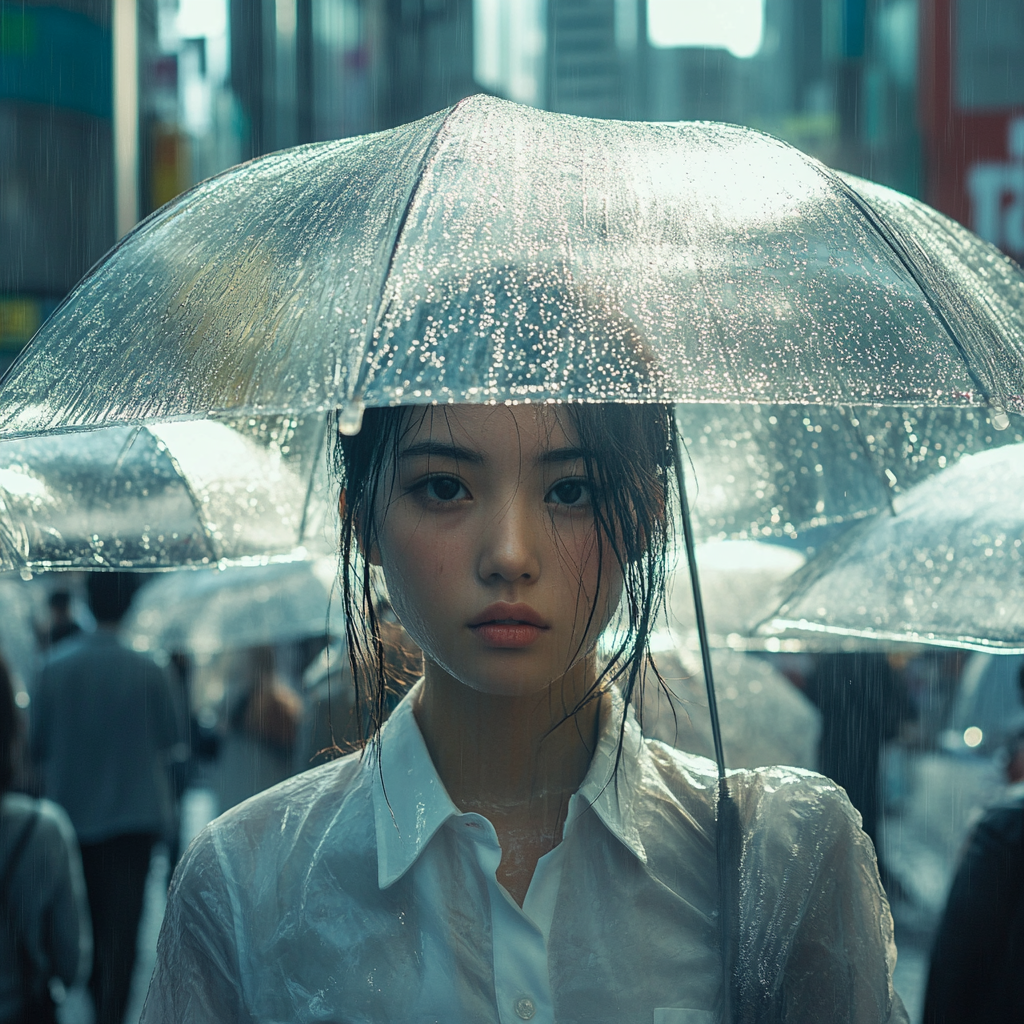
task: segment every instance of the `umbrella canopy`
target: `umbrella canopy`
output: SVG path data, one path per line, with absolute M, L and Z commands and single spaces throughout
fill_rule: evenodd
M 893 508 L 893 503 L 914 486 L 955 465 L 962 456 L 1024 441 L 1024 416 L 1008 414 L 1009 429 L 995 429 L 990 411 L 966 408 L 870 406 L 864 407 L 702 403 L 677 407 L 677 418 L 690 460 L 695 527 L 703 539 L 797 539 L 807 530 L 833 524 L 847 524 Z
M 196 655 L 211 655 L 226 649 L 281 643 L 309 636 L 345 633 L 339 600 L 331 601 L 337 570 L 337 562 L 325 558 L 316 562 L 299 562 L 160 574 L 139 591 L 121 627 L 122 638 L 137 650 L 181 651 Z
M 437 115 L 378 135 L 301 147 L 251 162 L 205 182 L 156 213 L 108 254 L 38 333 L 0 387 L 0 438 L 199 418 L 269 435 L 284 421 L 316 425 L 289 447 L 303 455 L 299 486 L 286 488 L 291 520 L 303 523 L 321 456 L 322 413 L 340 407 L 343 429 L 356 430 L 364 405 L 439 402 L 648 400 L 748 404 L 722 436 L 743 454 L 753 403 L 809 404 L 812 429 L 842 421 L 843 455 L 890 443 L 884 431 L 850 429 L 851 410 L 880 406 L 920 409 L 925 420 L 941 405 L 1000 428 L 1024 396 L 1024 274 L 992 247 L 918 202 L 867 182 L 837 175 L 789 146 L 755 131 L 714 124 L 652 125 L 566 117 L 480 96 Z M 840 470 L 786 432 L 806 425 L 768 412 L 752 443 L 766 458 L 760 488 L 734 488 L 725 472 L 704 532 L 711 537 L 796 528 L 810 518 L 857 516 L 885 507 L 889 482 L 877 464 L 850 487 L 849 457 Z M 49 498 L 40 507 L 1 494 L 6 566 L 97 565 L 93 532 L 51 523 Z M 289 554 L 306 541 L 293 533 L 196 554 L 200 545 L 154 554 L 152 537 L 174 534 L 148 514 L 150 548 L 132 554 L 127 540 L 110 564 L 151 566 L 195 561 Z M 889 473 L 904 482 L 903 461 L 930 469 L 941 459 L 923 426 Z M 66 487 L 59 446 L 32 456 L 54 494 Z M 698 441 L 723 410 L 690 407 L 683 433 Z M 2 443 L 0 467 L 26 465 L 22 451 Z M 49 531 L 44 546 L 25 541 L 35 529 Z M 250 515 L 242 498 L 232 510 L 240 520 Z M 823 497 L 816 476 L 836 482 Z M 904 414 L 879 419 L 903 427 Z
M 1024 652 L 1024 445 L 1016 444 L 963 458 L 954 468 L 919 485 L 895 502 L 895 514 L 884 514 L 854 527 L 794 577 L 780 609 L 764 624 L 763 633 L 782 636 L 821 632 L 880 639 L 915 640 L 973 648 Z
M 104 258 L 48 322 L 5 381 L 0 427 L 3 435 L 169 418 L 323 411 L 356 403 L 549 399 L 933 404 L 1023 406 L 1021 273 L 992 247 L 924 205 L 868 182 L 841 177 L 793 148 L 756 131 L 708 123 L 665 125 L 600 121 L 552 114 L 487 97 L 474 97 L 420 122 L 373 136 L 301 147 L 255 161 L 205 182 L 154 214 Z

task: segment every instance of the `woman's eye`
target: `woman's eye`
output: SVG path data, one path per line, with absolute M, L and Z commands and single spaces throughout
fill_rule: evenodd
M 568 479 L 556 483 L 549 492 L 547 500 L 552 503 L 566 506 L 575 507 L 589 505 L 591 497 L 590 486 L 586 480 L 578 479 Z
M 443 502 L 448 502 L 456 500 L 465 496 L 466 490 L 463 484 L 458 479 L 451 477 L 439 476 L 428 479 L 425 484 L 425 490 L 428 497 L 433 500 Z

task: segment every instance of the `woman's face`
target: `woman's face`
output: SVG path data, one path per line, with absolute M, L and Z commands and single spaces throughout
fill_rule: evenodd
M 608 544 L 604 544 L 604 565 L 599 570 L 598 535 L 591 503 L 593 484 L 587 479 L 577 438 L 566 418 L 551 406 L 456 406 L 413 411 L 398 446 L 395 473 L 386 472 L 376 512 L 377 542 L 369 557 L 383 567 L 391 601 L 404 626 L 430 661 L 461 683 L 483 692 L 511 696 L 544 691 L 590 652 L 618 603 L 623 579 Z

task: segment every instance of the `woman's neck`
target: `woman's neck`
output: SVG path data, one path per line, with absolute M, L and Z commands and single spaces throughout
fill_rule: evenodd
M 591 700 L 575 715 L 570 714 L 594 682 L 594 663 L 589 659 L 574 667 L 568 675 L 544 692 L 520 696 L 497 696 L 484 693 L 462 684 L 429 662 L 414 710 L 429 752 L 452 801 L 463 811 L 510 813 L 536 819 L 550 817 L 552 807 L 564 807 L 583 781 L 596 745 L 601 701 Z

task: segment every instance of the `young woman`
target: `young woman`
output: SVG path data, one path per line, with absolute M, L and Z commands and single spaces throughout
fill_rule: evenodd
M 241 805 L 212 824 L 191 846 L 173 884 L 144 1021 L 560 1022 L 672 1024 L 719 1021 L 722 1003 L 715 849 L 716 774 L 712 763 L 642 738 L 631 704 L 641 710 L 648 635 L 661 598 L 672 521 L 677 437 L 670 407 L 612 405 L 419 407 L 368 411 L 361 432 L 339 445 L 343 493 L 343 571 L 352 652 L 369 712 L 371 742 L 366 750 L 305 773 Z M 907 1020 L 890 981 L 894 960 L 891 920 L 870 847 L 844 794 L 818 775 L 781 767 L 733 775 L 743 831 L 737 1009 L 743 1021 L 874 1022 Z M 380 581 L 405 629 L 424 651 L 424 674 L 381 728 L 385 699 L 384 655 L 373 613 L 374 591 Z M 598 639 L 607 631 L 612 654 L 599 660 Z

